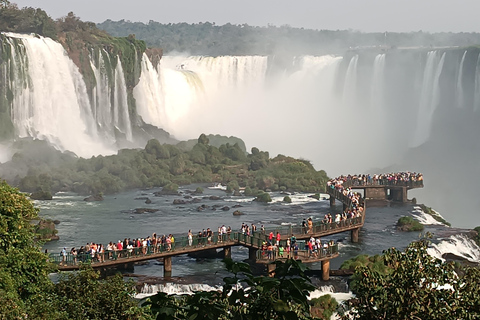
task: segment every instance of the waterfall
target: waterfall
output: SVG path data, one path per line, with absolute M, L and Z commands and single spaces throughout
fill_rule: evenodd
M 163 89 L 162 79 L 161 75 L 154 67 L 148 58 L 146 54 L 143 53 L 141 63 L 141 73 L 139 81 L 133 92 L 136 102 L 137 108 L 137 112 L 145 122 L 161 128 L 167 128 L 169 127 L 165 113 L 165 92 Z
M 457 74 L 456 89 L 456 104 L 458 108 L 462 108 L 464 105 L 464 101 L 463 80 L 463 73 L 464 63 L 467 52 L 467 50 L 465 50 L 462 56 Z
M 120 132 L 124 133 L 128 141 L 132 141 L 132 131 L 130 119 L 129 115 L 127 95 L 127 90 L 125 82 L 125 78 L 123 70 L 119 56 L 117 56 L 117 61 L 115 70 L 114 93 L 114 100 L 113 113 L 114 123 L 115 127 L 119 129 Z
M 376 112 L 381 112 L 383 109 L 383 97 L 385 89 L 385 54 L 379 54 L 374 58 L 373 72 L 371 92 L 370 106 L 370 110 L 375 113 Z
M 422 144 L 428 140 L 430 133 L 434 112 L 439 103 L 439 79 L 442 71 L 445 58 L 445 51 L 439 61 L 438 58 L 437 51 L 430 51 L 427 55 L 427 61 L 425 66 L 422 85 L 419 105 L 417 119 L 417 123 L 411 146 L 416 147 Z
M 89 100 L 83 78 L 75 64 L 68 57 L 66 52 L 60 44 L 50 39 L 37 36 L 23 35 L 8 33 L 7 37 L 12 38 L 9 42 L 12 53 L 11 64 L 13 68 L 9 86 L 12 88 L 13 97 L 12 106 L 12 121 L 14 125 L 17 137 L 29 137 L 47 140 L 61 150 L 70 150 L 81 156 L 91 156 L 92 153 L 103 154 L 111 152 L 100 143 L 96 134 L 94 121 Z M 25 51 L 17 49 L 13 44 L 12 39 L 18 39 Z
M 213 114 L 221 115 L 228 111 L 238 112 L 229 107 L 235 99 L 240 98 L 252 90 L 262 91 L 267 65 L 267 58 L 256 56 L 236 56 L 212 57 L 194 56 L 190 57 L 164 56 L 156 70 L 146 59 L 142 59 L 142 74 L 139 82 L 134 91 L 134 96 L 137 102 L 138 112 L 147 123 L 160 126 L 177 137 L 182 138 L 190 138 L 204 132 L 210 132 L 214 127 L 211 123 Z
M 357 91 L 357 67 L 359 55 L 356 55 L 351 58 L 346 72 L 345 77 L 343 92 L 342 98 L 343 102 L 343 106 L 349 108 L 354 108 L 357 103 L 356 95 Z
M 476 244 L 474 240 L 470 239 L 469 237 L 462 234 L 457 235 L 453 235 L 437 244 L 433 244 L 427 251 L 430 255 L 443 260 L 443 255 L 448 253 L 452 253 L 457 256 L 465 259 L 471 262 L 478 263 L 480 262 L 480 247 Z
M 480 53 L 477 59 L 475 74 L 474 93 L 474 105 L 473 110 L 476 111 L 480 108 Z

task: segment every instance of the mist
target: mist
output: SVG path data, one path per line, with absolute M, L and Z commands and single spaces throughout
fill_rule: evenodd
M 469 227 L 480 223 L 475 214 L 477 200 L 465 199 L 466 195 L 472 196 L 474 192 L 461 190 L 460 181 L 467 185 L 472 178 L 479 176 L 478 127 L 478 79 L 476 67 L 479 53 L 477 49 L 417 49 L 399 50 L 362 50 L 350 51 L 343 55 L 307 56 L 292 57 L 290 61 L 281 65 L 272 62 L 273 57 L 219 57 L 215 58 L 168 56 L 164 57 L 160 68 L 165 87 L 190 88 L 179 95 L 167 95 L 164 104 L 167 130 L 179 139 L 195 138 L 202 133 L 233 135 L 244 139 L 248 149 L 255 146 L 273 156 L 283 154 L 310 160 L 318 171 L 323 169 L 331 176 L 342 174 L 393 171 L 412 171 L 425 173 L 425 189 L 408 195 L 437 210 L 455 226 Z

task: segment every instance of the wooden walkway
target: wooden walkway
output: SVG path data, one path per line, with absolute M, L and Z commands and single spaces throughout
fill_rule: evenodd
M 279 232 L 281 236 L 280 244 L 285 247 L 287 239 L 294 235 L 297 240 L 307 240 L 312 237 L 319 238 L 352 230 L 352 238 L 355 242 L 354 231 L 358 241 L 358 231 L 364 224 L 366 210 L 364 210 L 363 215 L 336 223 L 328 223 L 316 222 L 308 233 L 302 226 L 281 226 L 269 228 L 261 232 L 257 231 L 250 236 L 237 232 L 220 236 L 215 232 L 209 244 L 206 238 L 194 237 L 191 246 L 187 237 L 174 237 L 175 241 L 170 250 L 162 246 L 146 248 L 146 252 L 142 252 L 142 248 L 134 248 L 131 252 L 127 250 L 106 252 L 92 258 L 89 254 L 80 254 L 75 257 L 69 253 L 65 258 L 58 254 L 50 254 L 50 261 L 58 265 L 58 270 L 63 271 L 78 270 L 83 262 L 89 262 L 93 268 L 110 268 L 118 266 L 123 266 L 153 259 L 162 259 L 171 264 L 171 257 L 179 255 L 224 249 L 227 257 L 230 253 L 232 246 L 243 246 L 249 248 L 249 258 L 259 263 L 267 263 L 267 261 L 257 254 L 268 239 L 268 235 L 273 232 L 274 236 Z M 312 262 L 329 260 L 338 256 L 338 244 L 326 255 L 320 254 L 317 258 L 305 256 L 305 250 L 299 250 L 303 262 Z M 326 190 L 330 195 L 334 196 L 346 206 L 350 206 L 351 202 L 349 198 L 334 192 L 337 190 Z

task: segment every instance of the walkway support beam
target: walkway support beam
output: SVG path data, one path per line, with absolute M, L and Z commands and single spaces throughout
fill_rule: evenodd
M 164 260 L 164 277 L 170 277 L 172 272 L 172 258 L 171 256 L 169 257 L 165 257 Z
M 328 281 L 329 280 L 330 266 L 330 260 L 323 260 L 321 264 L 322 268 L 322 278 L 324 281 Z
M 257 248 L 249 247 L 249 260 L 254 261 L 256 261 L 257 257 L 257 253 L 258 249 Z
M 276 266 L 274 263 L 269 263 L 271 264 L 267 264 L 267 273 L 269 277 L 273 277 L 275 276 L 275 272 Z
M 231 246 L 227 246 L 229 247 L 225 247 L 224 250 L 224 258 L 227 259 L 231 259 Z
M 335 197 L 332 195 L 331 194 L 329 199 L 330 201 L 330 207 L 334 207 L 335 205 Z
M 352 229 L 351 232 L 351 240 L 353 243 L 357 243 L 359 240 L 359 232 L 360 228 L 355 228 L 357 229 Z

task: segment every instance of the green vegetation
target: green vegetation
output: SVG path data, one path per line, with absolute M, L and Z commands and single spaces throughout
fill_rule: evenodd
M 159 320 L 206 319 L 216 320 L 221 319 L 242 319 L 246 320 L 267 319 L 313 319 L 310 313 L 310 307 L 307 297 L 315 288 L 305 274 L 306 267 L 300 262 L 290 259 L 285 262 L 275 262 L 276 268 L 274 277 L 257 276 L 253 275 L 248 264 L 227 259 L 225 262 L 227 270 L 234 276 L 225 277 L 222 291 L 196 292 L 192 295 L 174 296 L 160 293 L 147 299 L 142 305 L 149 306 L 155 318 Z
M 98 273 L 87 267 L 82 271 L 62 277 L 58 284 L 54 284 L 47 276 L 56 269 L 48 261 L 48 256 L 41 252 L 40 243 L 36 241 L 36 226 L 29 222 L 37 218 L 38 211 L 26 196 L 2 181 L 0 185 L 0 258 L 0 313 L 2 319 L 133 319 L 147 319 L 149 315 L 146 308 L 140 308 L 132 296 L 133 290 L 132 283 L 123 281 L 122 277 L 118 276 L 104 280 L 98 281 Z
M 406 231 L 422 231 L 425 227 L 418 221 L 409 216 L 400 217 L 397 223 L 397 227 L 399 230 Z
M 283 198 L 283 202 L 288 203 L 292 203 L 292 199 L 288 196 L 286 196 Z
M 258 193 L 255 199 L 255 201 L 267 203 L 272 201 L 272 200 L 269 193 L 261 191 L 261 192 Z
M 356 268 L 355 276 L 357 280 L 352 290 L 356 297 L 350 300 L 346 308 L 350 315 L 344 314 L 342 319 L 348 320 L 353 315 L 356 319 L 389 319 L 393 320 L 408 319 L 429 319 L 434 320 L 477 319 L 480 308 L 480 289 L 478 282 L 480 275 L 480 269 L 466 266 L 460 266 L 450 262 L 444 262 L 427 254 L 428 241 L 424 239 L 411 243 L 403 252 L 394 248 L 385 251 L 383 257 L 384 263 L 389 272 L 380 272 L 368 266 L 360 266 Z
M 275 63 L 282 63 L 282 56 L 287 55 L 294 56 L 307 54 L 318 55 L 344 51 L 359 46 L 380 47 L 378 46 L 416 47 L 428 44 L 434 46 L 468 46 L 474 43 L 480 43 L 480 33 L 461 33 L 456 35 L 451 33 L 441 33 L 413 32 L 405 33 L 387 32 L 366 33 L 350 30 L 312 30 L 301 28 L 294 28 L 288 25 L 260 27 L 252 26 L 246 24 L 236 25 L 228 23 L 224 25 L 217 25 L 213 22 L 163 24 L 155 21 L 150 21 L 146 24 L 141 22 L 119 21 L 106 20 L 96 26 L 112 35 L 122 37 L 135 34 L 137 38 L 145 40 L 148 46 L 161 48 L 168 53 L 175 51 L 180 52 L 188 52 L 195 55 L 208 55 L 212 56 L 229 55 L 275 55 Z
M 319 319 L 326 320 L 330 320 L 333 314 L 337 310 L 338 304 L 335 298 L 328 294 L 327 294 L 317 298 L 311 299 L 310 304 L 312 305 L 311 312 L 312 316 Z
M 257 196 L 259 201 L 271 202 L 268 192 L 260 195 L 260 191 L 278 191 L 285 190 L 303 192 L 323 192 L 328 178 L 325 171 L 316 171 L 308 161 L 279 155 L 271 160 L 267 153 L 252 147 L 252 153 L 247 155 L 237 142 L 233 146 L 228 143 L 217 147 L 206 144 L 208 139 L 196 144 L 188 151 L 183 151 L 175 145 L 161 144 L 158 140 L 152 139 L 146 145 L 144 149 L 133 150 L 125 149 L 119 151 L 117 155 L 93 157 L 89 159 L 77 158 L 49 147 L 45 141 L 18 141 L 17 149 L 22 149 L 14 155 L 12 161 L 0 165 L 4 178 L 12 185 L 18 186 L 24 192 L 47 192 L 70 191 L 88 195 L 101 193 L 110 194 L 134 188 L 162 188 L 166 192 L 177 192 L 180 185 L 218 182 L 226 185 L 228 192 L 238 194 L 241 188 L 245 188 L 244 195 Z
M 430 215 L 437 221 L 448 226 L 451 226 L 451 223 L 450 223 L 444 219 L 435 211 L 430 207 L 425 206 L 427 205 L 421 204 L 419 206 L 423 212 Z

